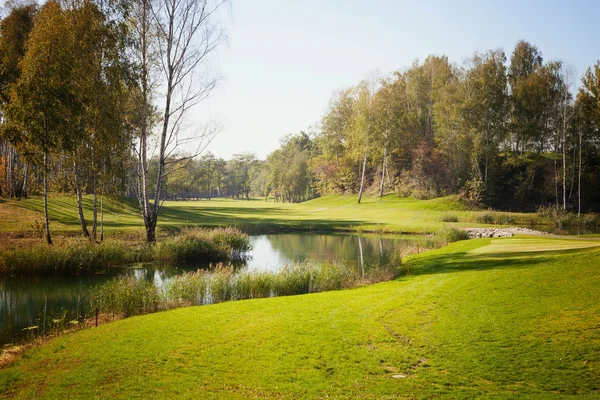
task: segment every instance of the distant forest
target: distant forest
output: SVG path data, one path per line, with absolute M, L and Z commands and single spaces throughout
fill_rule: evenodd
M 460 193 L 464 199 L 474 204 L 502 209 L 535 211 L 541 205 L 576 211 L 596 211 L 600 205 L 600 80 L 600 62 L 585 72 L 576 95 L 571 92 L 577 78 L 561 61 L 544 61 L 538 47 L 521 40 L 508 59 L 502 50 L 475 53 L 467 63 L 460 65 L 450 62 L 447 57 L 430 56 L 422 62 L 384 78 L 367 80 L 336 92 L 314 132 L 286 136 L 278 149 L 262 161 L 250 154 L 240 154 L 227 161 L 207 155 L 190 163 L 169 181 L 170 195 L 177 198 L 221 196 L 271 196 L 277 201 L 299 202 L 321 195 L 340 193 L 381 195 L 391 193 L 425 199 Z
M 177 199 L 262 196 L 284 202 L 298 202 L 329 194 L 356 194 L 359 203 L 363 194 L 382 196 L 391 193 L 425 199 L 457 193 L 474 205 L 510 210 L 534 211 L 543 205 L 576 212 L 597 211 L 600 207 L 600 60 L 579 78 L 560 60 L 544 60 L 541 51 L 531 43 L 519 41 L 508 58 L 502 49 L 474 53 L 466 63 L 458 64 L 443 56 L 434 56 L 383 77 L 372 78 L 336 91 L 318 123 L 306 132 L 286 135 L 278 148 L 261 161 L 252 154 L 236 154 L 229 160 L 184 151 L 184 146 L 148 158 L 146 191 L 156 194 L 156 181 L 162 185 L 155 199 Z M 166 113 L 155 113 L 140 121 L 140 104 L 150 104 L 150 97 L 140 102 L 140 64 L 129 49 L 131 32 L 128 18 L 118 6 L 104 10 L 92 2 L 82 1 L 80 7 L 71 9 L 54 3 L 13 7 L 0 24 L 0 197 L 19 197 L 42 193 L 45 176 L 49 191 L 64 193 L 140 196 L 140 132 L 150 126 L 149 140 L 159 138 Z M 62 30 L 78 30 L 48 41 Z M 68 41 L 71 47 L 55 45 Z

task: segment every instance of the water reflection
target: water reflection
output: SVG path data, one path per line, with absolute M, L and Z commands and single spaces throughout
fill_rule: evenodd
M 392 249 L 399 244 L 417 240 L 418 236 L 406 236 L 402 237 L 394 236 L 368 236 L 329 234 L 278 234 L 276 235 L 266 235 L 254 236 L 250 239 L 254 249 L 250 253 L 250 259 L 244 263 L 248 268 L 260 270 L 277 270 L 289 263 L 307 260 L 318 261 L 331 261 L 350 266 L 357 266 L 364 267 L 364 264 L 388 249 Z

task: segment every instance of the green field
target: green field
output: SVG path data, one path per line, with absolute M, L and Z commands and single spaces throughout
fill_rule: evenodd
M 520 238 L 464 241 L 407 259 L 397 280 L 356 289 L 299 296 L 232 302 L 209 306 L 187 308 L 127 319 L 59 337 L 26 353 L 24 358 L 0 372 L 0 387 L 4 397 L 29 398 L 319 398 L 566 398 L 574 395 L 596 399 L 600 394 L 600 249 L 597 241 Z M 412 272 L 406 277 L 407 264 Z
M 443 216 L 452 215 L 457 217 L 459 221 L 450 225 L 463 226 L 483 226 L 477 219 L 483 214 L 491 214 L 487 211 L 470 211 L 456 196 L 427 200 L 418 200 L 390 195 L 383 198 L 365 198 L 362 204 L 356 204 L 356 196 L 329 196 L 298 204 L 282 203 L 254 199 L 249 201 L 225 199 L 190 201 L 166 201 L 159 217 L 159 228 L 165 229 L 189 225 L 220 226 L 233 225 L 248 231 L 256 230 L 269 231 L 285 229 L 360 230 L 367 231 L 416 233 L 433 232 L 449 224 L 441 220 Z M 0 231 L 31 233 L 36 222 L 41 226 L 43 219 L 43 203 L 41 197 L 0 203 Z M 108 232 L 125 232 L 142 234 L 143 225 L 135 201 L 106 201 L 104 221 Z M 53 229 L 58 232 L 78 232 L 76 201 L 74 197 L 57 196 L 50 199 L 49 210 Z M 493 216 L 511 218 L 515 222 L 524 225 L 541 222 L 535 214 L 493 212 Z M 85 198 L 86 219 L 91 220 L 91 198 Z

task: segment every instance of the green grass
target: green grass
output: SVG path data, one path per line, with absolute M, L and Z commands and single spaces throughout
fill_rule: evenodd
M 258 299 L 187 308 L 127 319 L 62 336 L 27 352 L 22 360 L 0 372 L 0 385 L 3 397 L 28 398 L 258 398 L 536 398 L 540 399 L 569 397 L 597 398 L 600 393 L 600 250 L 598 241 L 515 238 L 464 241 L 407 259 L 412 274 L 396 280 L 357 289 L 278 298 Z
M 246 231 L 317 230 L 342 230 L 415 233 L 434 232 L 449 224 L 443 220 L 450 215 L 459 222 L 449 222 L 453 227 L 481 226 L 479 216 L 489 212 L 470 210 L 455 196 L 426 200 L 419 200 L 391 195 L 383 198 L 365 198 L 362 204 L 356 204 L 356 196 L 329 196 L 298 204 L 280 203 L 255 199 L 250 201 L 224 199 L 193 201 L 166 201 L 159 217 L 159 229 L 168 230 L 190 225 L 215 226 L 236 226 Z M 31 233 L 35 221 L 42 222 L 42 198 L 33 198 L 19 201 L 11 201 L 0 205 L 0 215 L 20 215 L 25 222 L 21 223 L 14 219 L 0 219 L 0 232 Z M 134 201 L 119 203 L 106 201 L 107 209 L 105 213 L 105 226 L 109 233 L 124 233 L 142 240 L 144 236 L 143 225 Z M 55 197 L 50 199 L 50 214 L 55 231 L 76 234 L 79 230 L 75 197 Z M 506 220 L 512 223 L 529 224 L 542 222 L 536 214 L 494 213 L 495 218 L 490 221 L 499 224 Z M 85 198 L 85 217 L 91 218 L 91 198 Z

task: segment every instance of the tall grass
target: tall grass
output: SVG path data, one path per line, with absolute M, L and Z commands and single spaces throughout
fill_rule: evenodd
M 185 273 L 175 277 L 159 288 L 152 282 L 137 281 L 130 277 L 117 278 L 94 289 L 90 295 L 92 309 L 98 309 L 100 313 L 123 317 L 185 306 L 212 304 L 234 300 L 295 295 L 343 289 L 391 279 L 396 276 L 401 257 L 396 254 L 386 253 L 367 267 L 364 274 L 356 268 L 347 268 L 342 265 L 328 262 L 318 264 L 307 262 L 290 264 L 278 271 L 260 271 L 244 269 L 236 271 L 233 266 L 218 265 L 212 269 Z
M 45 245 L 36 245 L 32 247 L 20 248 L 9 250 L 0 250 L 0 274 L 7 275 L 23 275 L 27 274 L 48 275 L 77 275 L 90 274 L 114 266 L 139 261 L 147 261 L 153 259 L 145 245 L 133 248 L 117 242 L 108 242 L 101 245 L 93 245 L 84 240 L 72 240 L 62 244 L 50 247 Z
M 158 243 L 155 247 L 155 254 L 154 259 L 158 261 L 170 263 L 189 261 L 197 261 L 206 260 L 211 261 L 226 260 L 232 257 L 235 257 L 249 250 L 250 248 L 248 236 L 235 228 L 204 229 L 200 228 L 186 228 L 177 235 L 166 239 Z
M 573 226 L 596 227 L 600 226 L 600 214 L 592 213 L 583 214 L 579 216 L 575 213 L 560 208 L 555 206 L 540 206 L 537 211 L 538 216 L 548 221 L 557 228 L 561 229 L 566 226 Z
M 517 215 L 511 213 L 503 212 L 499 212 L 488 210 L 471 216 L 470 221 L 483 224 L 508 225 L 513 225 L 519 223 L 531 223 L 531 220 L 526 221 L 520 220 L 522 221 L 518 221 Z
M 135 262 L 159 261 L 165 263 L 173 263 L 185 261 L 227 261 L 240 255 L 250 248 L 248 236 L 233 228 L 218 229 L 187 229 L 173 236 L 167 237 L 155 245 L 143 244 L 132 245 L 122 241 L 110 241 L 95 245 L 83 239 L 72 239 L 58 245 L 50 246 L 40 244 L 30 247 L 7 249 L 0 248 L 0 275 L 81 275 L 97 273 L 112 267 Z
M 440 221 L 443 222 L 459 222 L 459 216 L 453 213 L 445 213 L 440 216 Z

